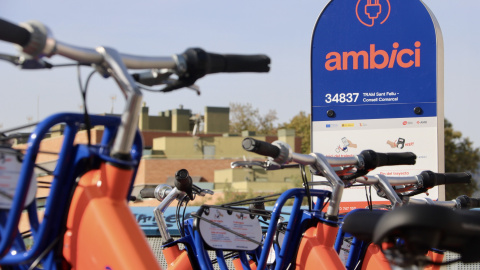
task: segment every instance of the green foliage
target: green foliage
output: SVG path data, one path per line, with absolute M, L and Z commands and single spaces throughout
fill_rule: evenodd
M 477 172 L 480 159 L 479 148 L 474 148 L 472 142 L 467 138 L 462 138 L 462 133 L 453 129 L 453 125 L 445 118 L 445 172 L 470 172 L 473 174 Z M 446 200 L 451 200 L 460 195 L 465 195 L 470 196 L 478 189 L 476 181 L 474 179 L 470 185 L 461 184 L 451 185 L 445 185 L 446 195 Z
M 302 153 L 310 153 L 311 149 L 310 146 L 311 138 L 310 126 L 311 124 L 310 115 L 302 111 L 291 119 L 290 121 L 276 126 L 274 122 L 278 119 L 275 111 L 270 110 L 266 115 L 261 115 L 258 108 L 254 108 L 250 103 L 245 104 L 235 103 L 230 103 L 230 123 L 229 132 L 235 134 L 239 134 L 243 131 L 247 130 L 256 132 L 258 134 L 269 135 L 276 134 L 277 130 L 283 128 L 290 129 L 294 129 L 296 136 L 300 137 L 302 142 L 301 147 Z
M 310 141 L 311 135 L 311 123 L 310 114 L 307 115 L 305 112 L 301 111 L 301 112 L 292 118 L 290 122 L 284 123 L 281 126 L 282 128 L 293 129 L 295 130 L 296 135 L 300 137 L 302 141 L 301 145 L 301 149 L 302 153 L 310 153 L 311 151 Z
M 270 110 L 266 115 L 261 115 L 258 108 L 254 108 L 250 103 L 245 104 L 235 103 L 230 103 L 230 123 L 229 132 L 231 133 L 238 134 L 245 130 L 258 132 L 256 133 L 263 134 L 267 135 L 276 133 L 275 121 L 278 119 L 275 110 Z

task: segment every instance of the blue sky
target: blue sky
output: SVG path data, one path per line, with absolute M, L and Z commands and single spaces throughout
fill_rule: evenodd
M 52 1 L 2 0 L 0 4 L 0 17 L 17 23 L 35 19 L 46 24 L 58 40 L 79 46 L 94 47 L 101 45 L 113 47 L 122 52 L 143 55 L 165 56 L 180 53 L 190 47 L 200 47 L 208 51 L 222 53 L 267 54 L 272 58 L 271 72 L 266 74 L 216 74 L 200 79 L 197 83 L 203 93 L 199 97 L 191 90 L 182 90 L 167 94 L 146 93 L 144 99 L 152 114 L 182 106 L 202 114 L 205 106 L 227 107 L 231 102 L 250 103 L 264 113 L 275 109 L 280 122 L 286 122 L 301 111 L 310 112 L 310 47 L 312 32 L 317 19 L 328 0 L 302 0 L 292 1 L 274 0 L 252 1 L 188 1 L 184 0 L 168 1 L 161 0 L 151 1 Z M 480 33 L 478 18 L 480 11 L 480 0 L 424 0 L 435 15 L 443 33 L 445 67 L 445 115 L 462 134 L 474 141 L 475 146 L 480 147 L 480 129 L 475 117 L 480 113 L 480 55 L 479 51 Z M 75 68 L 35 71 L 21 71 L 7 63 L 0 63 L 0 68 L 3 80 L 0 102 L 0 129 L 6 129 L 41 119 L 52 113 L 64 111 L 80 111 L 81 102 Z M 119 113 L 123 105 L 120 94 L 113 81 L 95 76 L 89 85 L 88 106 L 92 113 L 110 112 L 112 108 L 112 96 L 117 96 L 113 106 L 114 112 Z M 5 43 L 0 43 L 0 53 L 16 54 L 15 47 Z M 56 63 L 69 62 L 57 56 L 49 61 Z M 85 78 L 88 73 L 86 69 L 82 71 Z

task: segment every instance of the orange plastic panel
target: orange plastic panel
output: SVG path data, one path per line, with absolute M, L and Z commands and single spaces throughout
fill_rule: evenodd
M 370 244 L 366 251 L 362 265 L 362 270 L 378 270 L 391 269 L 390 265 L 388 261 L 385 257 L 381 250 L 378 246 L 374 244 Z
M 178 246 L 176 245 L 164 249 L 163 252 L 166 261 L 168 265 L 168 269 L 171 270 L 176 270 L 174 269 L 183 270 L 191 270 L 193 269 L 191 264 L 187 253 L 186 250 L 180 250 Z
M 161 269 L 142 232 L 128 206 L 126 200 L 130 182 L 134 170 L 123 169 L 107 164 L 102 164 L 100 169 L 87 172 L 80 180 L 73 196 L 67 223 L 67 230 L 65 234 L 63 253 L 68 263 L 75 269 L 103 269 L 107 270 L 128 269 Z
M 328 269 L 330 270 L 345 269 L 345 267 L 342 263 L 337 253 L 334 248 L 335 241 L 338 230 L 338 226 L 332 226 L 322 223 L 318 223 L 316 227 L 309 228 L 305 233 L 300 244 L 297 256 L 296 265 L 296 269 Z
M 232 264 L 234 265 L 234 269 L 237 270 L 242 270 L 244 269 L 242 265 L 241 260 L 238 258 L 236 258 L 232 260 Z M 256 263 L 252 260 L 251 261 L 250 259 L 249 264 L 251 270 L 256 270 L 257 268 L 257 267 Z

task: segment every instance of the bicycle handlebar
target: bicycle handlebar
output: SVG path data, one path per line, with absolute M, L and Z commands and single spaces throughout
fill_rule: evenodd
M 417 175 L 409 176 L 387 176 L 383 175 L 384 178 L 387 179 L 389 184 L 393 186 L 408 185 L 418 185 L 419 187 L 430 188 L 440 185 L 445 184 L 449 184 L 470 183 L 472 175 L 466 172 L 456 173 L 435 173 L 431 171 L 427 170 Z M 369 184 L 371 185 L 376 184 L 380 181 L 378 175 L 369 175 L 366 180 L 361 177 L 354 179 L 358 182 L 365 184 Z
M 125 66 L 130 69 L 141 69 L 166 68 L 175 69 L 178 75 L 193 81 L 207 74 L 222 72 L 269 72 L 270 57 L 262 54 L 256 55 L 241 55 L 208 53 L 201 49 L 197 48 L 186 50 L 183 54 L 170 57 L 148 57 L 125 54 L 120 54 Z M 0 40 L 17 44 L 23 47 L 24 49 L 30 46 L 34 46 L 36 55 L 31 55 L 34 57 L 49 56 L 57 54 L 82 63 L 99 64 L 103 61 L 103 56 L 97 50 L 70 45 L 55 40 L 51 37 L 46 36 L 48 30 L 38 31 L 38 29 L 47 29 L 44 25 L 38 22 L 33 22 L 20 26 L 13 24 L 0 18 Z
M 435 173 L 431 171 L 424 171 L 417 175 L 398 177 L 394 177 L 382 175 L 372 175 L 356 178 L 355 181 L 361 183 L 369 185 L 374 185 L 378 195 L 387 199 L 391 202 L 394 207 L 405 204 L 405 200 L 410 200 L 409 197 L 426 191 L 426 190 L 438 185 L 445 184 L 468 183 L 471 178 L 471 174 L 467 173 Z M 393 186 L 406 186 L 398 190 L 394 189 Z M 399 193 L 403 197 L 403 201 L 400 197 Z
M 175 178 L 174 183 L 176 192 L 178 192 L 186 194 L 190 200 L 194 200 L 193 193 L 200 196 L 204 196 L 207 194 L 213 195 L 213 191 L 206 189 L 202 189 L 194 184 L 186 169 L 181 169 L 175 173 Z M 171 186 L 167 184 L 161 184 L 154 188 L 145 188 L 140 191 L 141 198 L 155 198 L 160 201 L 167 197 L 173 190 Z
M 395 153 L 381 153 L 371 150 L 364 150 L 356 157 L 326 157 L 330 164 L 334 166 L 361 165 L 365 171 L 365 174 L 370 171 L 380 166 L 401 165 L 414 165 L 416 162 L 416 156 L 413 152 Z M 282 151 L 290 150 L 288 148 L 282 149 L 281 145 L 277 144 L 276 142 L 270 143 L 252 138 L 248 137 L 242 141 L 242 147 L 247 151 L 273 158 L 275 160 L 280 159 L 280 161 L 284 161 L 280 156 L 289 156 L 302 155 L 295 153 L 282 153 Z
M 273 158 L 273 161 L 281 165 L 294 161 L 300 164 L 308 165 L 326 178 L 332 185 L 332 195 L 330 199 L 330 203 L 325 214 L 327 219 L 337 220 L 338 216 L 340 201 L 343 193 L 344 185 L 329 163 L 325 156 L 319 153 L 309 155 L 296 153 L 293 152 L 288 144 L 280 141 L 276 141 L 272 144 L 250 138 L 245 138 L 242 143 L 245 150 L 269 156 L 269 157 Z
M 24 53 L 38 59 L 44 56 L 61 55 L 84 64 L 94 64 L 97 70 L 105 77 L 113 76 L 126 98 L 125 108 L 122 115 L 122 123 L 119 127 L 111 152 L 111 156 L 118 159 L 129 159 L 131 147 L 138 121 L 138 116 L 141 109 L 142 94 L 133 77 L 128 73 L 128 69 L 166 69 L 178 75 L 179 79 L 160 90 L 165 92 L 193 85 L 196 80 L 209 73 L 226 72 L 242 72 L 246 71 L 265 72 L 269 70 L 270 59 L 266 55 L 246 56 L 239 56 L 211 54 L 199 49 L 191 49 L 182 54 L 169 57 L 148 57 L 122 54 L 109 47 L 99 47 L 95 49 L 73 46 L 58 41 L 49 36 L 50 32 L 46 26 L 38 22 L 30 22 L 17 26 L 3 20 L 0 23 L 0 40 L 21 44 Z M 28 37 L 28 42 L 24 44 Z
M 321 156 L 327 161 L 330 166 L 357 166 L 357 171 L 350 175 L 342 175 L 341 179 L 345 181 L 352 180 L 365 184 L 374 185 L 380 196 L 385 197 L 395 206 L 399 206 L 404 203 L 397 193 L 407 196 L 416 195 L 415 191 L 408 193 L 402 194 L 403 191 L 396 191 L 392 186 L 412 185 L 420 192 L 438 185 L 446 184 L 469 183 L 471 179 L 471 174 L 467 173 L 435 173 L 431 171 L 423 171 L 421 174 L 407 177 L 391 177 L 383 175 L 373 175 L 366 177 L 358 177 L 365 175 L 372 170 L 381 166 L 404 165 L 412 165 L 416 163 L 416 155 L 410 152 L 398 153 L 379 153 L 372 150 L 364 150 L 359 155 L 350 157 L 324 157 L 316 152 L 309 155 L 294 153 L 287 144 L 277 141 L 270 143 L 250 138 L 245 138 L 242 143 L 242 147 L 246 150 L 252 152 L 272 158 L 274 162 L 284 164 L 293 161 L 306 165 L 310 165 L 316 168 L 318 174 L 324 174 L 322 166 L 318 166 L 317 162 Z M 335 184 L 334 179 L 329 179 L 330 184 Z
M 293 152 L 289 145 L 280 141 L 276 141 L 272 143 L 261 141 L 251 138 L 245 138 L 242 142 L 242 147 L 247 151 L 270 157 L 275 162 L 281 165 L 286 164 L 293 161 L 303 165 L 309 165 L 314 174 L 325 176 L 332 187 L 332 195 L 330 204 L 327 210 L 327 217 L 335 218 L 338 214 L 339 206 L 345 184 L 342 180 L 348 180 L 365 174 L 379 166 L 392 165 L 408 165 L 415 164 L 416 156 L 412 153 L 390 154 L 392 153 L 378 153 L 372 150 L 363 151 L 360 155 L 349 157 L 326 157 L 320 153 L 302 154 Z M 357 166 L 357 171 L 350 175 L 343 175 L 341 180 L 333 168 L 333 166 Z M 401 204 L 401 200 L 396 197 L 397 204 Z M 394 197 L 394 192 L 390 192 Z
M 409 204 L 432 204 L 454 209 L 460 209 L 467 210 L 480 207 L 480 198 L 473 198 L 466 195 L 461 195 L 456 198 L 456 199 L 448 201 L 434 201 L 430 199 L 425 198 L 421 199 L 409 198 L 408 203 Z

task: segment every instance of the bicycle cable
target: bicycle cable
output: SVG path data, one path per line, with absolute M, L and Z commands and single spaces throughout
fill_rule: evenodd
M 233 202 L 222 204 L 221 206 L 225 207 L 232 206 L 243 205 L 258 202 L 264 202 L 275 201 L 278 199 L 264 200 L 266 199 L 260 200 L 262 198 L 269 198 L 282 195 L 280 194 L 282 193 L 276 193 L 274 194 L 269 195 L 254 197 L 256 198 L 245 199 Z
M 367 186 L 369 187 L 367 188 L 366 184 L 364 187 L 365 187 L 365 192 L 367 204 L 369 210 L 372 211 L 373 209 L 373 205 L 371 191 L 371 185 Z
M 181 234 L 182 238 L 183 236 L 183 235 L 179 220 L 179 213 L 182 201 L 183 201 L 183 197 L 182 200 L 178 202 L 177 207 L 176 205 L 175 218 L 176 224 L 180 234 Z
M 299 165 L 302 178 L 302 180 L 305 190 L 307 198 L 308 204 L 308 208 L 311 213 L 312 209 L 312 203 L 308 181 L 305 170 L 305 166 L 301 164 Z
M 324 203 L 321 209 L 320 210 L 320 211 L 324 211 L 323 210 L 327 205 L 329 203 L 330 197 L 327 197 L 327 198 Z
M 84 115 L 85 119 L 85 123 L 87 134 L 88 145 L 90 148 L 91 144 L 91 133 L 90 135 L 91 126 L 90 117 L 88 113 L 87 106 L 86 97 L 88 86 L 89 83 L 91 78 L 96 72 L 95 70 L 90 73 L 87 78 L 85 84 L 85 86 L 82 85 L 81 73 L 80 64 L 77 64 L 77 76 L 83 102 Z
M 177 225 L 177 229 L 178 228 L 181 235 L 183 238 L 185 235 L 184 226 L 183 221 L 184 223 L 184 218 L 185 212 L 188 202 L 188 197 L 186 196 L 184 196 L 177 205 L 176 210 L 175 216 Z M 182 220 L 180 220 L 180 210 L 183 206 L 184 207 L 184 211 L 183 213 Z M 185 206 L 182 205 L 185 203 Z
M 30 266 L 28 269 L 28 270 L 32 270 L 36 268 L 36 267 L 41 261 L 55 245 L 60 239 L 60 235 L 58 235 L 45 249 L 35 260 Z
M 181 222 L 182 226 L 182 232 L 184 236 L 185 233 L 185 223 L 184 225 L 185 219 L 185 215 L 188 204 L 190 200 L 187 198 L 185 201 L 185 205 L 183 209 L 182 220 Z

